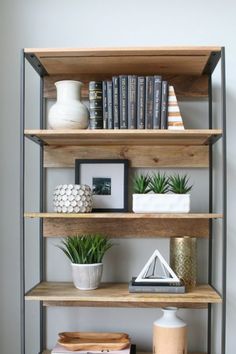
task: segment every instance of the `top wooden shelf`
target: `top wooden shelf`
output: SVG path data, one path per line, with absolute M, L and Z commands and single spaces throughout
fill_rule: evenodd
M 118 48 L 88 48 L 80 49 L 49 48 L 44 49 L 30 48 L 24 49 L 25 55 L 36 71 L 42 75 L 80 74 L 104 74 L 108 75 L 121 74 L 138 74 L 147 75 L 160 74 L 195 75 L 199 76 L 212 73 L 220 58 L 221 54 L 221 47 L 211 46 L 203 47 L 150 47 Z
M 25 130 L 25 136 L 34 141 L 40 144 L 49 145 L 67 146 L 71 145 L 75 146 L 78 145 L 82 146 L 95 145 L 145 145 L 149 146 L 162 145 L 210 145 L 222 137 L 222 130 L 218 129 L 210 130 L 206 129 L 198 130 L 185 130 L 181 131 L 167 130 L 130 130 L 132 129 L 124 130 L 91 130 L 87 129 L 85 130 Z

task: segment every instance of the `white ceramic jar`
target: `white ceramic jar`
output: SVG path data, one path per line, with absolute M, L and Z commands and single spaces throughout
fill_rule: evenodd
M 57 100 L 55 104 L 50 108 L 49 113 L 49 124 L 50 128 L 59 130 L 62 129 L 87 129 L 89 122 L 89 115 L 87 107 L 80 102 L 82 82 L 71 80 L 63 80 L 55 83 L 56 88 L 57 92 Z
M 153 325 L 153 354 L 187 354 L 187 326 L 185 322 L 176 315 L 178 309 L 174 307 L 167 307 L 162 309 L 163 313 L 162 317 L 155 321 Z

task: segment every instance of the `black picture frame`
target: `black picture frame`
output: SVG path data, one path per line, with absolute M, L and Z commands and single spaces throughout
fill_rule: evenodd
M 94 212 L 128 212 L 128 174 L 129 160 L 125 159 L 75 159 L 75 184 L 86 184 L 90 186 L 94 193 L 96 187 L 98 192 L 102 190 L 101 194 L 99 193 L 93 196 L 95 207 L 91 210 Z M 117 204 L 114 202 L 115 194 L 117 194 Z M 105 184 L 101 189 L 100 181 Z M 96 169 L 93 174 L 92 170 L 93 166 Z M 105 167 L 105 172 L 100 172 L 99 169 L 103 171 Z M 97 205 L 101 204 L 101 208 Z M 120 173 L 119 170 L 119 164 L 120 166 Z

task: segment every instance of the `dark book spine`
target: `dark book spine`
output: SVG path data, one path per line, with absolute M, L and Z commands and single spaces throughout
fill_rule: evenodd
M 105 81 L 103 81 L 102 85 L 102 89 L 103 105 L 103 129 L 108 129 L 108 113 L 107 96 L 107 82 Z
M 153 129 L 160 129 L 161 127 L 161 103 L 162 85 L 162 80 L 161 76 L 154 76 L 154 96 L 153 115 Z
M 161 129 L 167 129 L 168 127 L 168 92 L 169 86 L 167 81 L 163 81 L 162 84 L 162 94 L 161 111 Z
M 128 78 L 128 128 L 131 129 L 136 129 L 137 127 L 137 77 L 134 75 L 129 75 Z
M 107 96 L 108 114 L 108 129 L 112 129 L 114 128 L 113 111 L 113 94 L 112 81 L 107 81 Z
M 145 127 L 145 77 L 141 76 L 142 77 L 138 77 L 137 82 L 137 128 L 140 129 L 144 129 Z
M 146 93 L 145 98 L 146 96 L 145 113 L 145 128 L 148 129 L 152 129 L 153 127 L 153 101 L 154 84 L 154 80 L 153 76 L 147 76 L 146 79 Z
M 93 81 L 89 82 L 89 100 L 90 120 L 90 129 L 103 129 L 103 107 L 102 86 L 102 82 L 100 81 Z
M 127 110 L 128 92 L 128 77 L 123 75 L 122 74 L 119 78 L 119 94 L 120 98 L 119 102 L 120 110 L 120 129 L 127 129 L 128 127 L 128 114 Z
M 113 113 L 114 125 L 114 129 L 119 129 L 120 125 L 119 112 L 119 77 L 116 76 L 112 78 L 113 88 Z

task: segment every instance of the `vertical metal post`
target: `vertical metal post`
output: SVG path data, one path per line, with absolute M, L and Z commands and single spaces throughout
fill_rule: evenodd
M 209 145 L 209 213 L 213 213 L 213 174 L 212 165 L 213 167 L 212 160 L 212 145 Z M 212 220 L 209 220 L 209 241 L 208 248 L 209 246 L 208 253 L 208 282 L 211 286 L 212 282 Z M 211 74 L 209 74 L 208 81 L 208 125 L 209 129 L 212 129 L 212 79 Z M 211 354 L 212 340 L 212 305 L 208 303 L 208 325 L 207 348 L 207 354 Z
M 222 346 L 221 351 L 222 354 L 225 354 L 226 340 L 226 294 L 227 276 L 226 278 L 227 272 L 227 164 L 226 155 L 227 151 L 226 138 L 226 94 L 225 71 L 225 50 L 223 46 L 221 49 L 221 114 L 222 124 L 223 138 L 222 145 L 223 167 L 222 190 L 223 194 L 222 198 L 223 202 L 223 226 L 222 224 L 223 231 L 222 254 L 222 317 L 221 340 L 222 340 L 221 345 Z
M 45 245 L 43 235 L 43 219 L 40 219 L 39 224 L 39 239 L 40 259 L 40 263 L 39 267 L 40 271 L 40 281 L 46 280 L 45 279 Z M 40 197 L 39 201 L 40 205 L 39 206 L 40 212 L 44 212 L 44 195 L 45 187 L 44 189 L 45 184 L 44 163 L 44 148 L 42 144 L 40 146 Z M 45 316 L 45 312 L 42 301 L 40 304 L 40 353 L 46 348 L 46 332 L 45 323 L 46 325 Z M 44 118 L 44 107 L 43 90 L 43 86 L 44 82 L 42 76 L 40 76 L 40 129 L 45 129 Z
M 25 298 L 24 300 L 25 294 L 25 226 L 24 217 L 25 201 L 24 197 L 25 187 L 25 143 L 24 139 L 25 117 L 25 59 L 24 50 L 22 50 L 21 55 L 21 67 L 20 90 L 20 295 L 20 315 L 21 331 L 20 329 L 21 337 L 21 354 L 25 354 Z

